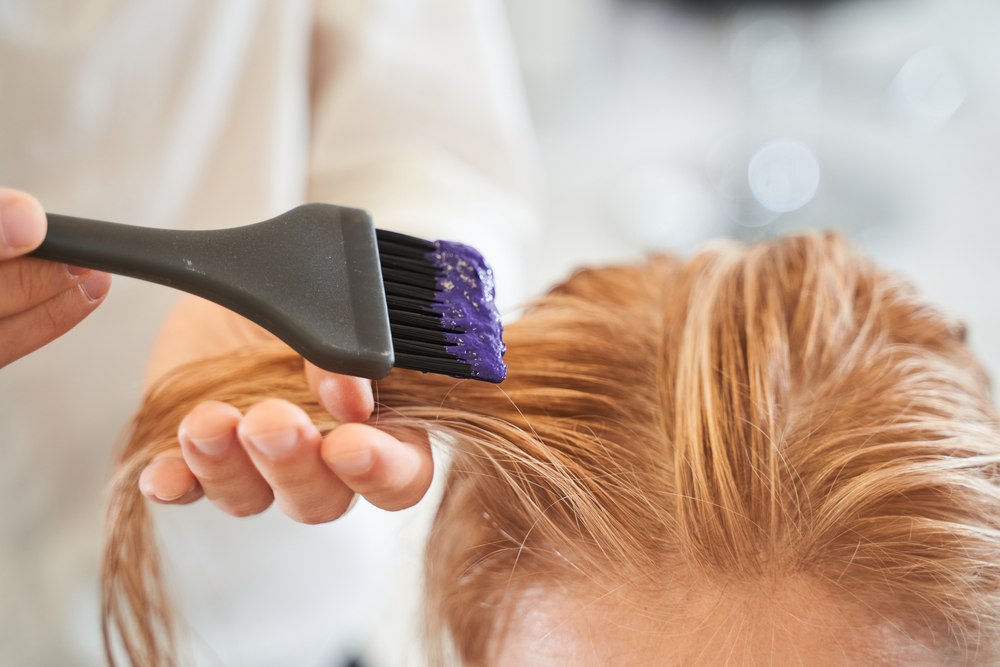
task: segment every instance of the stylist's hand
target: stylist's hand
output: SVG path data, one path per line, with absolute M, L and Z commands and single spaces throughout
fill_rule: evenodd
M 304 372 L 319 403 L 337 420 L 345 423 L 323 437 L 303 411 L 285 400 L 269 399 L 250 409 L 244 416 L 234 407 L 221 402 L 204 402 L 187 415 L 178 429 L 181 447 L 163 454 L 143 471 L 139 485 L 145 496 L 159 503 L 188 504 L 206 495 L 215 506 L 236 517 L 263 512 L 274 500 L 287 516 L 304 523 L 321 523 L 337 519 L 350 508 L 355 492 L 382 509 L 397 510 L 412 506 L 421 499 L 432 481 L 433 463 L 426 435 L 418 433 L 397 434 L 403 439 L 361 423 L 371 415 L 374 405 L 371 383 L 365 379 L 332 374 L 305 361 Z M 150 363 L 149 381 L 181 363 L 214 354 L 219 354 L 256 342 L 275 340 L 272 335 L 249 321 L 205 300 L 189 297 L 181 301 L 166 321 Z
M 0 368 L 34 351 L 67 332 L 97 307 L 108 293 L 111 279 L 109 274 L 23 256 L 38 247 L 44 239 L 47 227 L 46 216 L 41 206 L 32 196 L 16 190 L 0 188 Z

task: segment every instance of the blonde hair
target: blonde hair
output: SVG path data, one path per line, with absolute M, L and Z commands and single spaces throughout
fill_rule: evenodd
M 748 582 L 804 576 L 893 620 L 929 630 L 945 652 L 973 662 L 995 658 L 1000 615 L 1000 430 L 984 372 L 965 346 L 963 326 L 917 300 L 910 286 L 852 254 L 837 236 L 799 236 L 745 248 L 730 243 L 707 250 L 685 263 L 669 257 L 650 258 L 644 265 L 581 271 L 545 297 L 507 331 L 509 376 L 500 387 L 398 371 L 379 384 L 379 425 L 429 428 L 451 446 L 455 457 L 427 553 L 428 623 L 433 639 L 447 638 L 467 666 L 487 664 L 520 594 L 530 587 L 599 579 L 655 591 L 680 566 L 710 581 Z M 176 445 L 176 428 L 185 413 L 202 400 L 224 400 L 244 409 L 266 396 L 280 396 L 302 406 L 324 429 L 332 426 L 307 389 L 299 357 L 278 345 L 181 369 L 152 392 L 138 414 L 114 484 L 104 565 L 105 638 L 116 625 L 134 665 L 173 664 L 171 614 L 137 477 L 157 452 Z

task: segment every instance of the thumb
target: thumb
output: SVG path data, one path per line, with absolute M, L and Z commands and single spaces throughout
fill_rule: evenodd
M 343 422 L 364 422 L 374 410 L 374 402 L 370 379 L 335 374 L 321 369 L 305 360 L 305 370 L 310 389 L 321 405 L 336 419 Z
M 47 228 L 47 220 L 43 209 L 37 200 L 29 194 L 16 190 L 0 187 L 0 260 L 17 256 L 35 249 L 44 239 Z

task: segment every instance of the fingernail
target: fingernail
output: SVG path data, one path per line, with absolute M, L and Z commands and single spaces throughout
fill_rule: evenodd
M 87 297 L 92 301 L 96 301 L 104 297 L 109 292 L 111 281 L 110 275 L 104 272 L 94 271 L 81 285 Z
M 356 451 L 339 455 L 330 459 L 329 463 L 336 472 L 351 475 L 357 475 L 365 472 L 373 466 L 374 456 L 372 449 L 363 449 Z
M 247 438 L 254 447 L 263 453 L 270 456 L 280 456 L 288 453 L 295 447 L 299 440 L 299 433 L 297 429 L 290 429 L 286 430 L 276 431 L 260 434 L 246 435 Z
M 42 225 L 43 221 L 36 208 L 31 202 L 20 197 L 16 198 L 0 209 L 0 240 L 10 249 L 14 250 L 38 244 L 44 236 Z
M 66 265 L 67 270 L 70 275 L 75 278 L 90 272 L 93 270 L 72 265 Z
M 165 466 L 176 465 L 176 459 L 170 458 L 164 458 L 152 462 L 140 475 L 139 485 L 143 494 L 165 502 L 170 502 L 181 498 L 194 490 L 197 486 L 196 480 L 189 484 L 177 484 L 178 479 L 169 475 L 157 475 L 156 470 Z M 153 480 L 159 476 L 159 485 Z
M 187 438 L 194 447 L 204 454 L 211 456 L 217 456 L 222 454 L 229 449 L 232 443 L 232 439 L 229 434 L 222 434 L 216 437 L 199 439 L 189 437 Z
M 166 497 L 170 494 L 154 494 L 156 498 L 162 501 L 166 502 L 170 502 L 178 499 L 182 497 L 191 491 L 194 487 L 185 491 L 179 493 L 171 497 Z

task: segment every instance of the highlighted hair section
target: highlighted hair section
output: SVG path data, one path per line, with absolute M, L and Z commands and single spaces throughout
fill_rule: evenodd
M 644 265 L 581 271 L 547 295 L 506 331 L 508 378 L 500 387 L 396 370 L 379 385 L 378 425 L 428 429 L 454 452 L 453 468 L 428 548 L 427 582 L 430 637 L 448 643 L 469 666 L 487 665 L 520 598 L 530 590 L 622 585 L 654 596 L 670 590 L 677 571 L 719 586 L 807 579 L 906 627 L 929 631 L 944 653 L 973 664 L 993 660 L 1000 627 L 1000 431 L 986 376 L 966 347 L 962 325 L 919 301 L 907 283 L 872 266 L 832 236 L 795 236 L 757 246 L 719 245 L 684 262 L 668 257 L 651 258 Z M 171 615 L 137 478 L 155 453 L 175 444 L 176 428 L 185 413 L 201 400 L 225 400 L 245 409 L 264 397 L 279 396 L 303 406 L 318 422 L 326 418 L 309 393 L 298 357 L 278 345 L 181 369 L 152 393 L 139 414 L 114 487 L 104 576 L 105 622 L 120 629 L 133 664 L 167 665 L 172 659 Z

